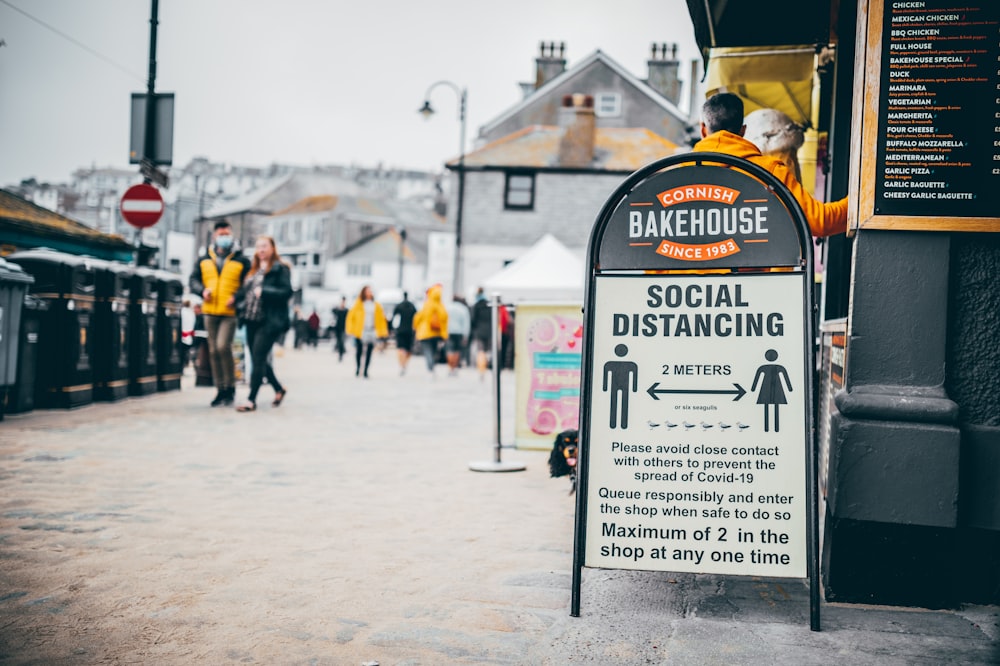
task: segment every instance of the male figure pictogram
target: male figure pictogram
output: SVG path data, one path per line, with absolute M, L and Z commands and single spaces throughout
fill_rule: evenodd
M 610 428 L 615 429 L 617 425 L 619 408 L 619 397 L 621 405 L 621 429 L 627 429 L 628 419 L 628 393 L 638 391 L 638 367 L 636 363 L 629 361 L 617 361 L 613 360 L 605 363 L 603 370 L 603 391 L 608 392 L 610 389 Z M 615 347 L 615 354 L 619 357 L 624 357 L 628 352 L 628 347 L 624 344 L 620 344 Z
M 766 351 L 765 358 L 769 363 L 761 366 L 757 369 L 750 391 L 756 390 L 759 379 L 762 383 L 758 395 L 757 404 L 764 405 L 764 431 L 769 432 L 769 406 L 774 405 L 774 432 L 779 432 L 779 405 L 788 403 L 781 382 L 782 376 L 790 393 L 792 388 L 788 374 L 784 366 L 772 363 L 779 357 L 777 351 L 771 349 Z

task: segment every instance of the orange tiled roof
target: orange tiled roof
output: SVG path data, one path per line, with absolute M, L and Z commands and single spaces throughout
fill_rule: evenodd
M 326 212 L 335 209 L 338 203 L 338 197 L 334 195 L 318 195 L 304 198 L 289 206 L 272 214 L 274 216 L 278 216 L 292 214 L 302 214 Z
M 496 166 L 546 168 L 559 168 L 559 144 L 566 130 L 555 126 L 530 126 L 488 144 L 466 155 L 465 162 L 468 167 Z M 596 128 L 595 133 L 594 159 L 590 167 L 596 170 L 633 171 L 660 158 L 673 154 L 678 148 L 676 144 L 644 128 Z M 454 165 L 458 162 L 454 160 L 449 164 Z

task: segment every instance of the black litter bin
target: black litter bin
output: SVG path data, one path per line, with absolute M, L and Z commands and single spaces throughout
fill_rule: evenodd
M 132 396 L 142 396 L 157 392 L 157 308 L 158 292 L 157 271 L 147 268 L 136 268 L 129 279 L 130 293 L 129 317 L 128 324 L 129 376 L 128 393 Z
M 181 312 L 184 287 L 180 276 L 166 271 L 158 271 L 157 342 L 157 386 L 159 391 L 180 390 L 186 349 L 182 348 L 182 331 Z
M 21 314 L 25 295 L 29 286 L 34 279 L 18 265 L 0 258 L 0 419 L 3 418 L 11 389 L 16 383 L 19 352 Z
M 46 249 L 38 249 L 14 253 L 7 258 L 18 264 L 35 279 L 29 290 L 29 294 L 46 305 L 35 310 L 39 318 L 38 345 L 36 349 L 34 407 L 70 408 L 90 404 L 93 399 L 93 372 L 91 351 L 95 282 L 95 259 Z
M 47 316 L 50 301 L 38 298 L 29 293 L 25 295 L 21 315 L 16 383 L 13 390 L 9 392 L 6 409 L 7 413 L 20 413 L 34 410 L 38 378 L 38 349 L 43 318 Z
M 94 400 L 115 401 L 123 399 L 129 395 L 129 336 L 128 332 L 131 278 L 134 270 L 130 265 L 114 262 L 103 262 L 96 266 L 95 329 L 93 352 L 94 378 Z

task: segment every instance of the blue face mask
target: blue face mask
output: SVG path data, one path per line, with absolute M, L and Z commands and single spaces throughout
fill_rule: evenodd
M 230 235 L 221 235 L 215 238 L 215 244 L 218 249 L 226 251 L 232 248 L 233 244 L 233 237 Z

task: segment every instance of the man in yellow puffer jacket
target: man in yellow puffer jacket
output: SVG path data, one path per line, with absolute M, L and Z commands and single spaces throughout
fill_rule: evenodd
M 232 343 L 237 325 L 235 295 L 249 271 L 250 263 L 234 245 L 234 236 L 229 222 L 222 220 L 215 224 L 212 245 L 195 266 L 189 281 L 190 292 L 201 295 L 203 300 L 202 307 L 213 380 L 218 392 L 211 403 L 213 407 L 233 404 L 235 393 L 235 370 L 232 349 Z

